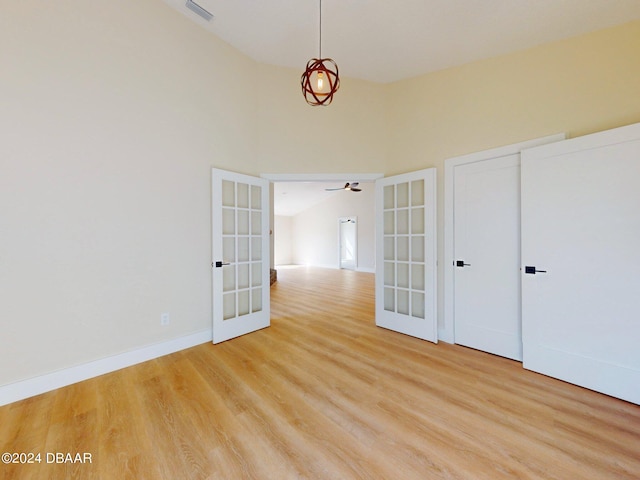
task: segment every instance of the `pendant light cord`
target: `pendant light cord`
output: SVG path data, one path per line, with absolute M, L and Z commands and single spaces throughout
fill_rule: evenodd
M 322 50 L 322 0 L 319 0 L 319 58 L 322 59 L 321 48 Z

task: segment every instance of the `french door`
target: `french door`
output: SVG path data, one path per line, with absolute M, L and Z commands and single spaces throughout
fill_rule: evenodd
M 218 343 L 266 327 L 270 325 L 270 289 L 269 273 L 270 269 L 269 222 L 269 181 L 264 179 L 212 168 L 212 238 L 213 312 L 213 343 Z
M 436 280 L 436 170 L 434 168 L 376 180 L 376 325 L 437 343 Z

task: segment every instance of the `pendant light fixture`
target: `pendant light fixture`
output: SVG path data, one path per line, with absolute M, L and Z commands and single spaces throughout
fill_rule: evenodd
M 319 26 L 320 33 L 319 46 L 319 56 L 308 61 L 305 71 L 302 75 L 301 80 L 302 92 L 308 104 L 314 106 L 327 106 L 332 102 L 334 94 L 338 91 L 340 81 L 338 73 L 338 67 L 335 61 L 330 58 L 322 58 L 322 0 L 319 0 L 320 7 Z

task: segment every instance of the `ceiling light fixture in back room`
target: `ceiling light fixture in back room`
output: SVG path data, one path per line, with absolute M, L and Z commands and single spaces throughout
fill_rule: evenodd
M 322 59 L 322 0 L 319 0 L 320 7 L 319 24 L 319 56 L 308 61 L 305 72 L 302 75 L 301 80 L 302 92 L 308 104 L 314 106 L 327 106 L 332 102 L 333 98 L 339 87 L 340 81 L 338 73 L 338 67 L 335 61 L 330 58 Z

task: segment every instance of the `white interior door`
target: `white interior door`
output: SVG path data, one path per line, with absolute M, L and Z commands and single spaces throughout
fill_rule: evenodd
M 376 180 L 376 325 L 437 343 L 436 283 L 436 169 L 427 169 L 412 173 Z
M 270 269 L 269 222 L 269 184 L 268 180 L 212 168 L 212 223 L 213 317 L 213 343 L 218 343 L 266 327 L 270 326 L 270 288 L 269 273 Z
M 455 343 L 467 346 L 516 360 L 522 360 L 520 283 L 520 153 L 468 163 L 454 167 L 454 283 Z
M 357 247 L 357 221 L 355 217 L 344 217 L 339 219 L 340 264 L 340 268 L 354 270 L 356 269 Z
M 640 262 L 640 124 L 578 138 L 522 152 L 522 251 L 523 327 L 524 367 L 551 376 L 636 403 L 640 403 L 640 276 L 637 269 Z

